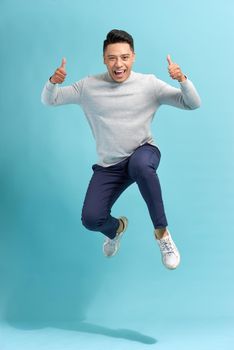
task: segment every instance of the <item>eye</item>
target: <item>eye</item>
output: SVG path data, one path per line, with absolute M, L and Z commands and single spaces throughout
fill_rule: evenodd
M 124 56 L 121 58 L 125 61 L 129 59 L 129 56 Z

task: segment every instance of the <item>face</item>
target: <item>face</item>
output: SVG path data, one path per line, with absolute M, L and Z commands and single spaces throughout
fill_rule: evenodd
M 121 83 L 125 81 L 130 75 L 133 63 L 134 63 L 135 58 L 135 54 L 128 43 L 116 43 L 114 44 L 109 44 L 106 48 L 104 54 L 104 63 L 107 67 L 109 73 L 113 80 L 119 83 Z

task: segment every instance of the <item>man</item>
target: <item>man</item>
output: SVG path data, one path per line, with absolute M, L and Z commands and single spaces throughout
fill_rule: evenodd
M 120 240 L 127 228 L 128 222 L 127 218 L 123 216 L 117 219 L 111 215 L 111 208 L 120 195 L 127 187 L 136 182 L 143 197 L 148 207 L 149 213 L 154 226 L 154 234 L 160 248 L 164 265 L 170 269 L 174 269 L 180 264 L 180 254 L 167 228 L 168 225 L 164 209 L 159 180 L 156 171 L 160 161 L 160 152 L 153 139 L 150 129 L 150 125 L 159 106 L 163 104 L 171 105 L 178 108 L 191 110 L 200 107 L 200 99 L 193 84 L 182 72 L 179 66 L 172 61 L 169 55 L 167 56 L 169 75 L 180 83 L 180 88 L 175 88 L 158 79 L 154 75 L 136 73 L 131 70 L 135 59 L 134 44 L 132 36 L 123 30 L 113 30 L 108 33 L 103 46 L 103 58 L 108 71 L 103 74 L 87 77 L 70 86 L 58 87 L 66 79 L 66 61 L 63 57 L 61 65 L 50 78 L 47 82 L 42 93 L 42 102 L 47 105 L 80 104 L 87 118 L 96 141 L 97 151 L 99 158 L 97 164 L 92 165 L 93 173 L 85 198 L 82 213 L 82 223 L 87 229 L 103 233 L 106 237 L 103 247 L 104 254 L 108 257 L 114 256 L 120 247 Z

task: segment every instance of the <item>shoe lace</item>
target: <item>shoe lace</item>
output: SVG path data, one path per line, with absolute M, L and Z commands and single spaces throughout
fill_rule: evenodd
M 115 240 L 113 239 L 107 239 L 107 242 L 109 246 L 114 246 L 115 244 Z
M 172 242 L 168 239 L 164 239 L 160 241 L 160 247 L 163 253 L 171 255 L 172 254 L 174 254 L 174 251 Z
M 115 246 L 116 243 L 119 239 L 119 234 L 118 234 L 112 239 L 111 239 L 107 237 L 106 239 L 106 243 L 110 246 Z
M 108 238 L 107 237 L 106 241 L 109 246 L 114 246 L 116 244 L 117 236 L 116 237 L 112 239 Z

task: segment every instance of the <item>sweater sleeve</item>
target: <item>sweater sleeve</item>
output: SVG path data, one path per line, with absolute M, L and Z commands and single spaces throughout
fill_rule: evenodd
M 46 105 L 56 106 L 60 105 L 69 104 L 81 104 L 82 94 L 83 84 L 84 80 L 81 80 L 77 82 L 72 85 L 63 87 L 59 87 L 58 84 L 53 84 L 48 80 L 45 85 L 42 91 L 41 98 L 41 102 Z
M 180 83 L 180 88 L 176 88 L 166 83 L 161 80 L 156 78 L 156 91 L 158 103 L 161 104 L 171 105 L 178 108 L 192 110 L 200 107 L 201 101 L 199 95 L 192 82 L 188 79 L 185 81 Z

